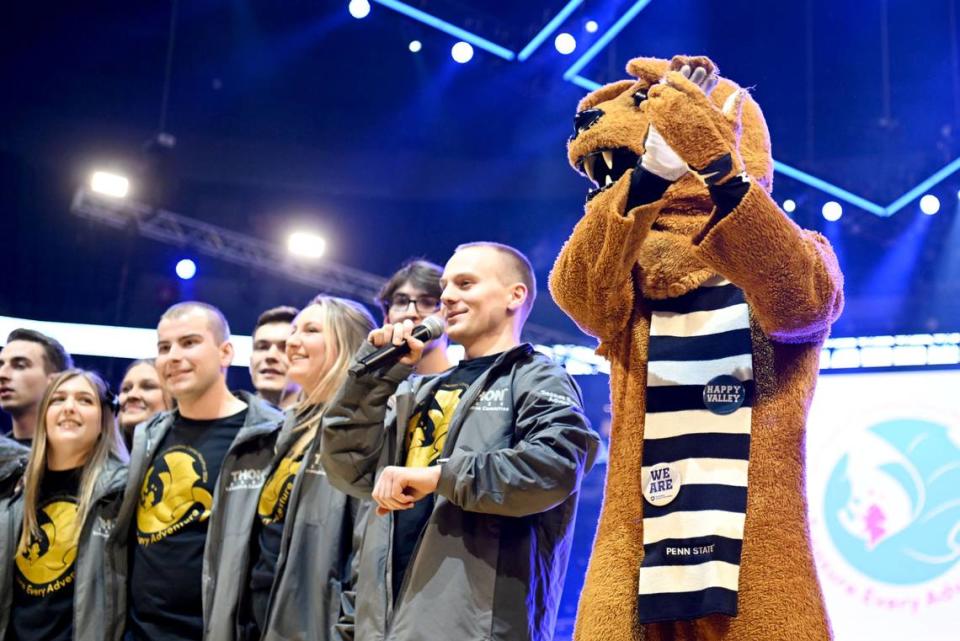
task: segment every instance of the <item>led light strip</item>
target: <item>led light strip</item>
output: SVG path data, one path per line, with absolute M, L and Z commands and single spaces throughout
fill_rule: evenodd
M 820 370 L 887 368 L 960 365 L 960 332 L 953 333 L 837 338 L 828 339 L 821 351 Z M 18 328 L 32 329 L 57 339 L 70 354 L 127 359 L 156 357 L 156 329 L 55 322 L 0 316 L 0 344 L 11 331 Z M 571 375 L 609 374 L 609 362 L 596 354 L 593 348 L 580 345 L 535 345 L 536 349 L 564 365 Z M 236 350 L 231 366 L 248 367 L 252 349 L 252 337 L 234 334 L 231 340 Z M 463 348 L 452 344 L 447 350 L 454 363 L 463 358 Z

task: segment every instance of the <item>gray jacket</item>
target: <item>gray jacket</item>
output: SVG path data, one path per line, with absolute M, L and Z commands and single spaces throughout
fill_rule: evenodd
M 16 441 L 6 436 L 0 436 L 0 499 L 6 498 L 13 492 L 25 469 L 30 450 Z
M 255 514 L 260 493 L 273 456 L 273 442 L 282 420 L 281 412 L 244 390 L 233 393 L 249 405 L 244 426 L 239 430 L 224 459 L 216 484 L 204 552 L 202 577 L 205 638 L 233 638 L 210 636 L 215 622 L 234 622 L 241 586 L 239 577 L 249 560 L 250 525 Z M 141 486 L 159 445 L 173 425 L 176 413 L 164 412 L 137 427 L 134 435 L 129 477 L 117 526 L 128 536 L 135 516 Z M 233 630 L 229 624 L 225 629 Z
M 353 640 L 353 623 L 355 567 L 353 563 L 354 549 L 359 549 L 364 510 L 360 500 L 348 496 L 331 486 L 320 460 L 319 451 L 320 440 L 319 433 L 306 452 L 295 479 L 288 505 L 274 583 L 267 611 L 267 625 L 262 637 L 263 641 L 325 641 L 329 639 L 348 641 Z M 276 460 L 281 460 L 299 436 L 292 431 L 296 419 L 293 412 L 289 412 L 277 446 Z
M 73 625 L 75 641 L 118 641 L 122 638 L 126 615 L 126 593 L 127 537 L 118 535 L 115 524 L 127 477 L 127 466 L 111 457 L 107 459 L 104 469 L 98 478 L 93 495 L 93 512 L 87 520 L 79 537 L 75 564 Z M 23 516 L 23 495 L 19 488 L 14 494 L 0 505 L 0 559 L 5 560 L 0 565 L 0 638 L 5 637 L 9 625 L 13 596 L 14 560 L 20 536 Z
M 599 440 L 584 415 L 579 387 L 561 367 L 525 343 L 503 354 L 464 393 L 450 423 L 447 440 L 440 456 L 441 472 L 433 510 L 422 533 L 396 598 L 392 593 L 393 514 L 379 518 L 371 511 L 361 552 L 357 597 L 357 641 L 447 641 L 451 639 L 522 641 L 548 641 L 552 638 L 569 555 L 580 480 L 592 466 Z M 439 382 L 439 377 L 412 377 L 410 368 L 398 365 L 382 375 L 373 374 L 348 381 L 331 404 L 324 419 L 322 458 L 332 483 L 357 496 L 369 497 L 380 469 L 387 465 L 402 465 L 405 428 L 417 404 L 432 394 Z M 395 411 L 387 412 L 388 398 L 395 394 Z M 367 344 L 358 353 L 358 358 L 373 350 Z

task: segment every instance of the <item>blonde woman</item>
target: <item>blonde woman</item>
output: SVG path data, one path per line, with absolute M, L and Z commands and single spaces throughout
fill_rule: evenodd
M 213 615 L 207 626 L 207 641 L 314 640 L 352 638 L 352 605 L 342 604 L 342 598 L 351 603 L 352 583 L 350 565 L 353 552 L 359 502 L 330 487 L 319 461 L 319 425 L 325 406 L 345 380 L 352 356 L 375 326 L 372 317 L 359 302 L 319 295 L 295 317 L 285 350 L 290 361 L 287 377 L 301 387 L 299 402 L 286 413 L 284 424 L 275 441 L 273 462 L 266 475 L 256 512 L 248 525 L 249 537 L 236 545 L 248 545 L 251 553 L 247 568 L 218 568 L 216 594 L 227 594 L 230 590 L 223 582 L 243 582 L 235 603 L 214 599 Z
M 126 481 L 127 453 L 114 418 L 114 398 L 101 378 L 93 372 L 73 369 L 58 374 L 48 387 L 39 408 L 37 429 L 21 485 L 0 509 L 0 635 L 8 641 L 43 639 L 47 641 L 113 641 L 121 638 L 125 613 L 125 538 L 112 536 L 114 520 Z

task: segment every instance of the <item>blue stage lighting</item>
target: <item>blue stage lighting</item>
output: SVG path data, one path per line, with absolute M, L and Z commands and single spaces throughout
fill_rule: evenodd
M 522 62 L 528 59 L 541 44 L 582 4 L 584 0 L 570 0 L 566 5 L 548 24 L 544 26 L 524 48 L 517 54 L 517 59 Z
M 468 42 L 460 41 L 455 43 L 451 49 L 451 55 L 456 62 L 463 64 L 468 62 L 472 59 L 474 52 L 473 48 Z
M 477 47 L 509 61 L 513 60 L 517 57 L 514 52 L 472 33 L 451 24 L 425 12 L 397 0 L 373 0 L 377 3 L 433 28 L 437 29 L 454 37 L 468 42 Z
M 829 201 L 822 206 L 822 214 L 825 219 L 829 221 L 834 222 L 840 219 L 842 215 L 842 207 L 837 201 Z
M 793 213 L 796 209 L 796 202 L 791 199 L 784 200 L 782 205 L 783 209 L 786 213 Z
M 351 0 L 348 5 L 348 11 L 354 18 L 361 19 L 366 17 L 370 13 L 371 7 L 368 0 Z
M 589 33 L 594 33 L 598 31 L 599 27 L 598 23 L 593 20 L 588 20 L 585 24 L 585 30 Z
M 178 277 L 183 280 L 190 280 L 196 275 L 197 267 L 194 261 L 190 259 L 181 259 L 176 265 L 175 271 Z
M 418 40 L 412 40 L 409 44 L 408 48 L 410 52 L 416 53 L 422 50 L 422 43 Z
M 940 201 L 935 195 L 927 194 L 920 199 L 920 208 L 923 213 L 929 215 L 936 214 L 940 208 Z
M 556 50 L 563 55 L 568 55 L 576 49 L 577 44 L 574 36 L 568 33 L 561 33 L 556 36 L 554 43 Z

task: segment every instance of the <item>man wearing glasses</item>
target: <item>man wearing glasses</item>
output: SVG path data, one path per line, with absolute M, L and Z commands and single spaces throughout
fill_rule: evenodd
M 385 320 L 392 324 L 401 323 L 409 318 L 415 325 L 421 323 L 424 318 L 439 312 L 441 305 L 440 297 L 441 293 L 440 281 L 442 270 L 438 265 L 425 260 L 411 260 L 402 266 L 387 282 L 378 294 L 377 301 L 383 311 Z M 422 359 L 418 362 L 415 368 L 416 373 L 422 375 L 437 374 L 452 367 L 446 352 L 448 341 L 445 335 L 426 345 Z

